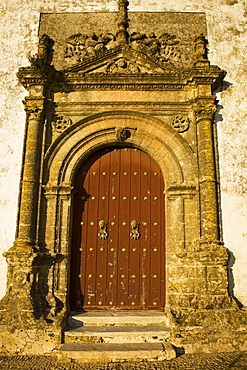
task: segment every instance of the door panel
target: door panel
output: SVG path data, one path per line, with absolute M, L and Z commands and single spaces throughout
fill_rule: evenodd
M 161 171 L 154 161 L 145 153 L 137 149 L 131 148 L 109 148 L 97 153 L 91 157 L 78 173 L 76 183 L 74 229 L 74 234 L 79 232 L 78 223 L 81 223 L 80 236 L 73 235 L 73 245 L 75 242 L 75 248 L 80 250 L 80 256 L 75 252 L 72 258 L 72 270 L 79 271 L 78 275 L 72 278 L 71 290 L 72 306 L 88 310 L 99 309 L 135 310 L 148 309 L 162 310 L 164 306 L 165 290 L 165 274 L 164 197 L 163 193 L 164 183 Z M 103 221 L 107 221 L 107 227 L 103 226 Z

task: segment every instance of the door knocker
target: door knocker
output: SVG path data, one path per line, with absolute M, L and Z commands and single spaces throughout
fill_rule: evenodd
M 109 235 L 107 231 L 107 228 L 108 222 L 104 220 L 100 220 L 99 223 L 100 230 L 99 231 L 98 236 L 99 236 L 101 240 L 103 240 L 107 239 L 108 235 Z
M 140 223 L 139 221 L 135 220 L 134 219 L 131 223 L 132 231 L 130 234 L 131 238 L 134 240 L 138 240 L 140 237 L 139 229 Z

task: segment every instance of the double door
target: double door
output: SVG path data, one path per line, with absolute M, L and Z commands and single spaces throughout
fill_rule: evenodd
M 157 165 L 146 153 L 134 148 L 124 148 L 120 147 L 102 150 L 91 157 L 82 168 L 77 179 L 77 195 L 75 207 L 80 225 L 77 230 L 80 234 L 77 239 L 77 244 L 80 252 L 74 262 L 78 264 L 79 278 L 75 287 L 78 291 L 77 298 L 77 309 L 80 305 L 86 310 L 162 310 L 164 306 L 165 294 L 165 260 L 164 189 L 164 183 L 161 171 Z

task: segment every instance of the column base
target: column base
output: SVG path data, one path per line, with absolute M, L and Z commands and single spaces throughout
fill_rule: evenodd
M 53 283 L 52 276 L 49 275 L 52 270 L 56 257 L 49 254 L 33 252 L 39 248 L 23 243 L 14 243 L 13 247 L 8 250 L 5 254 L 8 264 L 8 273 L 7 292 L 0 302 L 0 353 L 14 354 L 19 352 L 23 354 L 35 354 L 47 352 L 58 347 L 61 343 L 62 334 L 66 313 L 66 309 L 65 304 L 59 306 L 54 296 L 52 287 Z
M 171 308 L 168 314 L 170 320 L 171 338 L 171 342 L 178 347 L 183 347 L 186 353 L 203 353 L 239 351 L 247 351 L 247 311 L 239 310 L 237 307 L 233 308 L 206 310 L 205 309 L 199 310 L 188 309 L 188 310 L 183 309 L 179 311 Z

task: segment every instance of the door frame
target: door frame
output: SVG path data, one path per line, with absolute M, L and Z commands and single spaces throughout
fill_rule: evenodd
M 47 170 L 44 174 L 46 182 L 44 189 L 44 195 L 46 199 L 46 225 L 45 232 L 46 248 L 64 256 L 62 260 L 56 264 L 56 269 L 50 276 L 50 285 L 55 287 L 54 294 L 61 301 L 64 308 L 70 310 L 68 303 L 70 272 L 72 204 L 75 177 L 79 167 L 93 152 L 104 147 L 118 145 L 136 147 L 150 155 L 157 163 L 166 179 L 166 246 L 166 311 L 174 304 L 184 304 L 183 300 L 191 300 L 190 296 L 181 295 L 174 285 L 174 280 L 183 278 L 186 272 L 181 268 L 180 255 L 184 252 L 185 241 L 190 244 L 196 238 L 200 236 L 200 220 L 199 193 L 196 182 L 197 168 L 195 156 L 186 140 L 160 119 L 141 113 L 116 111 L 118 112 L 106 112 L 82 119 L 66 130 L 54 142 L 47 151 L 45 162 Z M 128 132 L 123 141 L 119 141 L 118 132 L 120 127 Z M 188 232 L 192 226 L 193 224 L 193 233 Z M 186 215 L 185 211 L 189 213 L 189 219 Z

